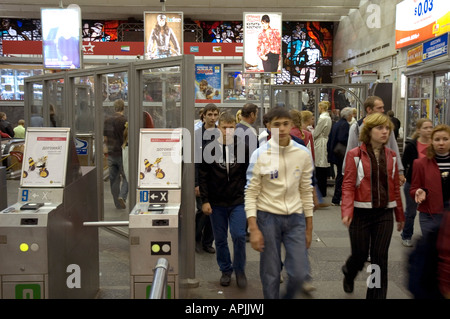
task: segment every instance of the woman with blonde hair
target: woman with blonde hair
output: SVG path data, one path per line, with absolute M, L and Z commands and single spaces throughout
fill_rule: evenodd
M 330 102 L 326 101 L 322 101 L 318 104 L 320 115 L 317 124 L 313 132 L 314 147 L 315 153 L 315 164 L 317 176 L 318 186 L 322 196 L 325 197 L 327 196 L 327 182 L 328 172 L 330 165 L 328 162 L 327 149 L 328 137 L 331 130 L 332 125 L 332 121 L 328 111 L 329 105 L 330 107 Z
M 293 124 L 293 128 L 291 130 L 290 134 L 295 136 L 303 140 L 305 144 L 305 145 L 310 151 L 312 155 L 312 156 L 314 160 L 315 155 L 314 154 L 314 147 L 312 134 L 307 129 L 303 129 L 302 126 L 303 125 L 302 112 L 296 109 L 292 109 L 291 108 L 290 113 L 292 117 Z
M 350 150 L 347 154 L 346 159 L 344 178 L 342 186 L 342 204 L 341 209 L 342 221 L 349 229 L 351 248 L 351 254 L 342 268 L 344 275 L 343 287 L 345 292 L 349 293 L 353 292 L 355 278 L 364 265 L 370 252 L 371 263 L 379 268 L 380 279 L 379 284 L 372 287 L 368 286 L 366 298 L 371 299 L 385 299 L 387 294 L 388 276 L 388 252 L 393 230 L 393 210 L 397 224 L 397 230 L 402 231 L 404 222 L 404 216 L 400 191 L 399 173 L 397 164 L 398 160 L 396 153 L 384 145 L 388 142 L 394 126 L 387 115 L 380 113 L 373 113 L 366 117 L 360 135 L 361 145 Z
M 405 213 L 405 225 L 401 235 L 402 239 L 402 244 L 406 247 L 412 247 L 412 237 L 414 230 L 414 222 L 417 212 L 417 204 L 409 194 L 413 169 L 413 163 L 415 159 L 426 157 L 427 149 L 431 142 L 431 135 L 433 128 L 433 124 L 431 120 L 427 118 L 420 118 L 416 124 L 416 129 L 411 139 L 407 139 L 402 157 L 402 161 L 406 180 L 404 184 L 403 192 L 404 192 L 406 205 L 404 215 Z

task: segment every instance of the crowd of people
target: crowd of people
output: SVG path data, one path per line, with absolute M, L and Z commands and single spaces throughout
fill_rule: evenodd
M 355 278 L 368 260 L 379 270 L 380 278 L 376 285 L 368 285 L 366 297 L 370 299 L 386 299 L 388 286 L 388 253 L 395 222 L 405 247 L 414 247 L 408 262 L 409 287 L 414 297 L 450 298 L 450 222 L 446 215 L 449 209 L 450 187 L 450 127 L 443 124 L 434 127 L 430 119 L 419 119 L 415 134 L 406 140 L 404 152 L 400 154 L 397 140 L 400 123 L 394 120 L 393 114 L 384 114 L 384 103 L 380 97 L 370 96 L 364 103 L 364 116 L 358 120 L 352 107 L 340 109 L 340 119 L 333 123 L 329 113 L 330 103 L 326 101 L 319 102 L 318 108 L 320 113 L 316 125 L 312 113 L 276 106 L 263 116 L 264 130 L 256 131 L 254 124 L 258 116 L 258 107 L 251 103 L 245 104 L 235 116 L 222 111 L 214 104 L 208 104 L 203 108 L 195 130 L 197 211 L 196 216 L 196 252 L 204 251 L 215 254 L 221 275 L 220 285 L 229 286 L 234 272 L 238 287 L 245 288 L 247 284 L 245 269 L 246 260 L 245 241 L 249 241 L 252 248 L 260 253 L 260 277 L 265 298 L 293 298 L 298 291 L 310 292 L 313 288 L 308 253 L 312 236 L 314 211 L 330 205 L 340 206 L 342 222 L 348 228 L 351 250 L 342 267 L 343 289 L 346 293 L 353 293 Z M 417 257 L 422 241 L 432 242 L 435 252 L 435 266 L 427 267 L 417 264 Z M 422 285 L 416 277 L 424 276 L 433 267 L 434 286 Z M 327 181 L 330 171 L 335 172 L 334 194 L 327 194 Z M 414 221 L 418 210 L 421 233 L 413 242 Z M 288 276 L 284 292 L 280 292 L 281 272 L 284 268 Z M 228 246 L 228 231 L 231 235 L 233 257 Z M 331 197 L 331 204 L 324 201 L 327 196 Z

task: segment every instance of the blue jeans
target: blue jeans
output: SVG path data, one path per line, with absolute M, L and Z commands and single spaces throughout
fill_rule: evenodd
M 410 183 L 406 181 L 404 184 L 403 189 L 405 198 L 406 206 L 404 214 L 405 214 L 405 222 L 403 230 L 401 234 L 403 240 L 410 240 L 412 237 L 414 230 L 414 222 L 417 212 L 417 204 L 413 198 L 411 197 L 409 193 L 411 184 Z
M 245 271 L 246 257 L 246 214 L 244 208 L 244 204 L 239 204 L 239 205 L 227 207 L 212 206 L 212 213 L 210 216 L 216 249 L 216 258 L 220 271 L 227 273 L 232 273 L 233 269 L 237 273 Z M 233 245 L 234 258 L 232 263 L 228 244 L 228 225 L 229 227 Z
M 294 298 L 308 275 L 309 269 L 309 264 L 306 246 L 306 223 L 304 214 L 279 215 L 261 211 L 257 211 L 257 224 L 264 238 L 264 249 L 260 256 L 260 276 L 263 288 L 263 294 L 265 299 L 280 299 L 280 273 L 283 265 L 288 275 L 288 280 L 285 293 L 284 298 Z M 281 244 L 284 244 L 286 252 L 284 265 L 282 264 L 281 255 Z
M 427 233 L 435 231 L 439 229 L 442 220 L 443 214 L 431 214 L 423 212 L 419 212 L 419 220 L 422 233 L 422 237 L 426 237 Z
M 110 183 L 111 193 L 116 207 L 119 208 L 120 206 L 118 199 L 120 197 L 126 200 L 128 193 L 128 184 L 127 179 L 124 172 L 122 157 L 119 156 L 117 157 L 109 155 L 108 156 L 109 175 Z

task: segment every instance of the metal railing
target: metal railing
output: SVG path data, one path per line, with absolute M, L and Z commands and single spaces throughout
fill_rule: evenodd
M 150 294 L 148 299 L 167 299 L 167 274 L 169 263 L 167 259 L 163 258 L 159 258 L 154 269 L 154 276 Z

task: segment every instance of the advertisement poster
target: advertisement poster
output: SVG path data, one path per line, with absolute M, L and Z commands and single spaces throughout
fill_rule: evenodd
M 46 130 L 28 130 L 27 133 L 22 169 L 21 186 L 38 187 L 60 187 L 64 186 L 65 180 L 68 152 L 69 130 Z
M 178 56 L 183 54 L 183 12 L 144 12 L 144 53 L 145 59 L 152 60 L 152 59 L 165 58 L 173 56 Z
M 195 69 L 195 103 L 221 103 L 221 64 L 196 64 Z
M 244 29 L 244 55 L 243 64 L 244 73 L 281 73 L 282 29 L 282 13 L 243 13 Z
M 162 130 L 160 129 L 141 129 L 140 136 L 139 161 L 138 165 L 139 171 L 139 178 L 138 187 L 143 188 L 181 188 L 182 140 L 181 130 L 173 129 Z
M 395 38 L 395 48 L 397 49 L 421 42 L 434 37 L 439 36 L 450 31 L 450 1 L 446 0 L 406 0 L 396 5 Z
M 81 18 L 79 10 L 70 8 L 64 9 L 58 9 L 51 8 L 47 9 L 41 9 L 43 49 L 43 53 L 44 67 L 51 69 L 74 69 L 81 68 L 81 63 L 82 59 L 81 52 Z

